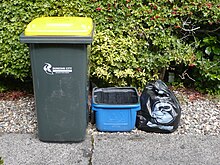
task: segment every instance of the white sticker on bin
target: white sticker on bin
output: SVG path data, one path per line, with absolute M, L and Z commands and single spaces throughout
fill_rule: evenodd
M 67 74 L 72 73 L 72 67 L 68 66 L 57 66 L 53 67 L 50 63 L 45 63 L 44 67 L 43 65 L 43 70 L 44 70 L 46 74 L 50 75 L 59 74 Z

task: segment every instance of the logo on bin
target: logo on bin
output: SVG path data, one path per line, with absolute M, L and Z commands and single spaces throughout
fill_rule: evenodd
M 72 73 L 72 67 L 67 66 L 69 67 L 63 66 L 54 67 L 49 63 L 45 63 L 44 67 L 43 65 L 43 70 L 44 70 L 46 74 L 50 75 L 59 74 L 67 74 Z

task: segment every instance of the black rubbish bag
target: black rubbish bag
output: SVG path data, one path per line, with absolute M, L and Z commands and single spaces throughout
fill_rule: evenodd
M 154 83 L 149 83 L 145 88 L 143 91 L 140 99 L 141 103 L 141 110 L 137 114 L 136 127 L 141 130 L 148 132 L 170 133 L 175 131 L 178 127 L 180 122 L 181 110 L 181 108 L 179 102 L 175 96 L 172 91 L 170 91 L 164 82 L 160 80 L 158 80 Z

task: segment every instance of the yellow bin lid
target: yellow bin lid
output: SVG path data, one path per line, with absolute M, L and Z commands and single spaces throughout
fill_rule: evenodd
M 40 17 L 42 18 L 37 18 L 35 19 L 27 25 L 27 27 L 25 30 L 25 36 L 91 36 L 93 28 L 92 18 L 82 17 Z

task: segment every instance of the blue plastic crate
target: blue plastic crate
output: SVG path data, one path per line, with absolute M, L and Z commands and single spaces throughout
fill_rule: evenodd
M 131 131 L 135 126 L 137 110 L 138 112 L 140 109 L 140 103 L 138 94 L 136 89 L 131 87 L 111 87 L 109 88 L 95 88 L 93 89 L 92 100 L 92 111 L 95 112 L 96 126 L 97 130 L 102 131 L 107 131 L 111 132 L 120 131 Z

